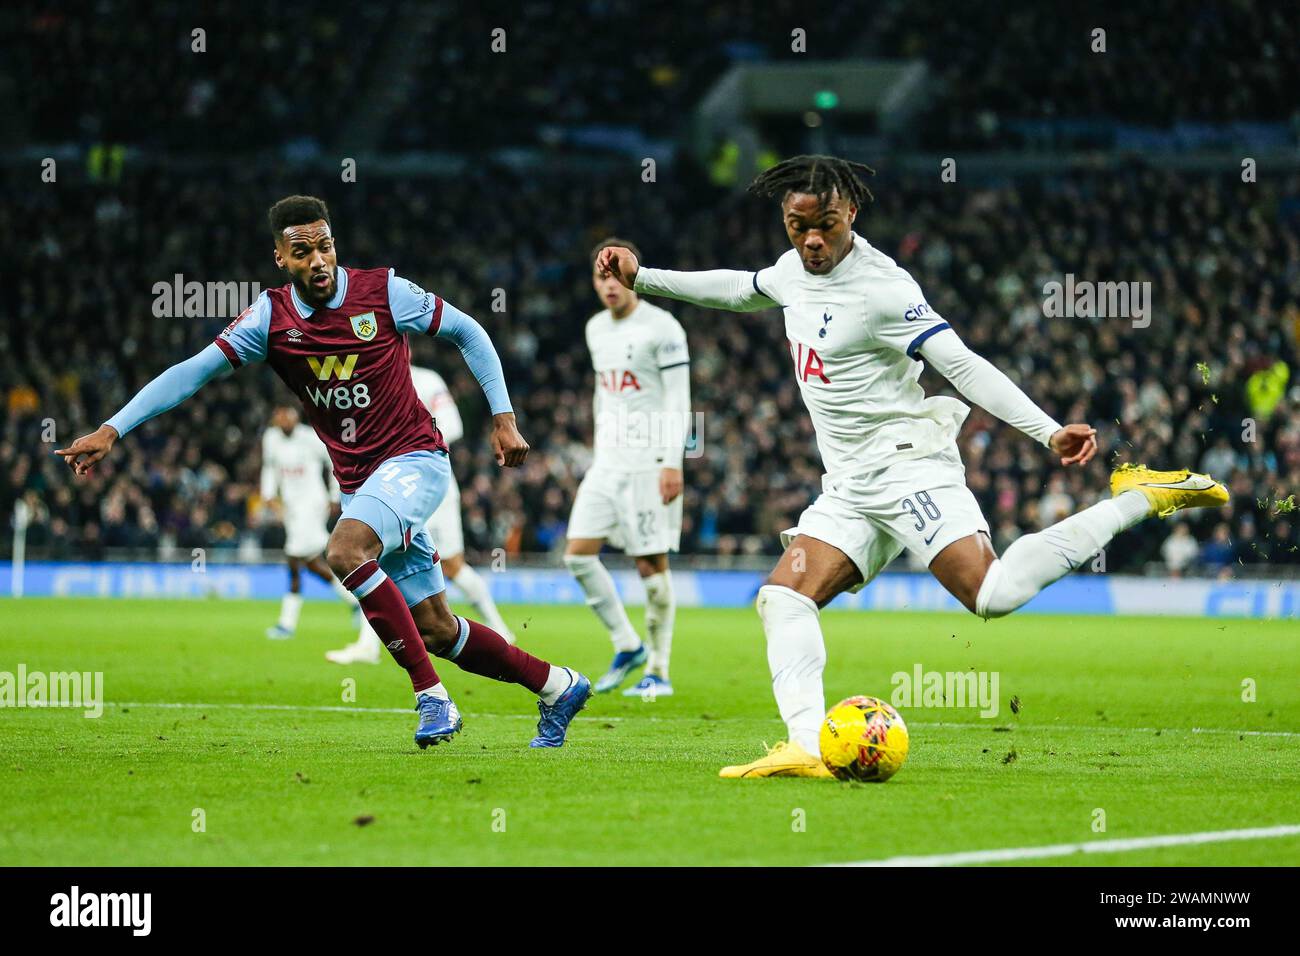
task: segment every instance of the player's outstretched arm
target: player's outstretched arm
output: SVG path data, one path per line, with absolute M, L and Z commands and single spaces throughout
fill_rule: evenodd
M 176 406 L 190 397 L 209 381 L 231 371 L 231 366 L 221 349 L 216 344 L 210 344 L 203 351 L 167 369 L 144 387 L 120 410 L 96 431 L 77 439 L 68 447 L 55 450 L 78 475 L 84 475 L 109 453 L 117 439 L 140 424 Z
M 472 318 L 441 298 L 398 276 L 390 269 L 388 289 L 390 307 L 397 329 L 403 333 L 428 334 L 452 341 L 458 348 L 484 392 L 493 416 L 492 446 L 498 465 L 512 468 L 524 463 L 530 447 L 518 431 L 499 357 L 486 331 Z
M 493 416 L 493 428 L 491 442 L 498 466 L 516 467 L 524 463 L 530 447 L 518 431 L 499 357 L 486 331 L 474 319 L 444 302 L 436 335 L 450 340 L 459 348 L 467 364 L 482 388 Z
M 968 348 L 951 328 L 946 327 L 927 338 L 919 348 L 927 361 L 969 400 L 1048 447 L 1060 456 L 1061 465 L 1085 464 L 1097 453 L 1096 430 L 1085 424 L 1071 424 L 1063 427 L 1043 411 L 1008 377 L 985 359 Z
M 741 312 L 751 312 L 775 307 L 779 304 L 758 290 L 756 273 L 733 270 L 716 270 L 685 272 L 642 267 L 633 253 L 625 247 L 609 246 L 598 252 L 596 265 L 601 274 L 612 274 L 626 287 L 639 293 L 662 296 L 706 307 Z

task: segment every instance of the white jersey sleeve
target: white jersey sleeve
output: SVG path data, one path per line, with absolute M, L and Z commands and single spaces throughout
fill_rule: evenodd
M 918 350 L 927 339 L 950 326 L 926 301 L 917 283 L 904 273 L 897 278 L 873 283 L 868 301 L 868 334 L 877 345 L 893 349 L 915 359 Z
M 260 478 L 260 495 L 265 500 L 270 500 L 278 497 L 278 473 L 275 460 L 274 428 L 268 428 L 262 436 L 261 447 L 262 462 Z
M 420 400 L 435 418 L 437 426 L 441 432 L 445 441 L 449 444 L 462 438 L 464 433 L 463 421 L 445 380 L 434 370 L 412 366 L 412 378 Z

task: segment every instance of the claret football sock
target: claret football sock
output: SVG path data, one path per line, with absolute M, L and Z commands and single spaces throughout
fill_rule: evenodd
M 809 598 L 783 586 L 766 585 L 760 588 L 756 606 L 764 627 L 773 690 L 781 717 L 786 724 L 790 740 L 814 756 L 818 755 L 820 727 L 826 711 L 822 678 L 826 662 L 826 653 L 816 604 Z
M 636 650 L 642 643 L 630 622 L 611 576 L 597 555 L 565 555 L 564 563 L 580 584 L 586 596 L 586 601 L 607 629 L 616 652 Z
M 670 571 L 666 570 L 642 579 L 648 596 L 645 613 L 647 643 L 649 651 L 645 672 L 667 679 L 669 675 L 669 665 L 675 613 L 675 599 Z
M 499 634 L 481 623 L 457 617 L 461 635 L 456 644 L 444 657 L 452 661 L 463 670 L 499 681 L 517 683 L 536 693 L 541 692 L 551 673 L 551 665 L 510 644 Z
M 1126 491 L 1112 499 L 1104 500 L 1037 533 L 1022 536 L 1010 545 L 1000 559 L 994 561 L 987 572 L 976 599 L 976 613 L 984 618 L 1003 617 L 1026 603 L 1047 586 L 1094 557 L 1120 532 L 1138 523 L 1150 514 L 1150 503 L 1139 491 Z
M 357 598 L 367 619 L 398 664 L 407 671 L 417 694 L 438 684 L 438 677 L 400 588 L 380 569 L 377 561 L 369 560 L 344 577 L 343 583 Z
M 290 592 L 283 594 L 278 623 L 280 628 L 291 633 L 295 632 L 298 624 L 303 601 L 302 595 Z

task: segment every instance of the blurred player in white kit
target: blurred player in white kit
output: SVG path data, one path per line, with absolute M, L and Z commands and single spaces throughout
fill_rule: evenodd
M 437 550 L 445 577 L 456 585 L 475 608 L 483 621 L 512 645 L 517 641 L 506 624 L 492 598 L 487 583 L 464 559 L 464 541 L 459 487 L 453 472 L 446 494 L 425 527 Z M 463 421 L 443 377 L 433 370 L 412 365 L 411 372 L 417 395 L 433 416 L 444 440 L 449 446 L 464 435 Z M 337 663 L 379 663 L 383 649 L 375 632 L 363 630 L 357 641 L 339 650 L 327 652 L 326 657 Z
M 668 666 L 676 611 L 667 553 L 679 549 L 682 518 L 683 460 L 690 415 L 689 355 L 685 332 L 672 314 L 640 298 L 612 276 L 593 273 L 593 286 L 605 309 L 589 319 L 586 338 L 597 380 L 594 399 L 594 460 L 577 491 L 569 522 L 565 564 L 584 590 L 586 601 L 608 631 L 615 653 L 608 670 L 595 685 L 596 692 L 614 691 L 639 665 L 646 664 L 643 678 L 623 695 L 648 697 L 672 695 Z M 610 575 L 598 556 L 606 541 L 634 559 L 647 595 L 644 644 L 633 628 Z M 624 240 L 610 238 L 592 250 L 592 266 L 601 250 L 609 246 L 632 247 Z
M 261 496 L 279 514 L 286 532 L 285 550 L 290 574 L 290 590 L 283 595 L 278 623 L 265 632 L 270 639 L 287 639 L 293 637 L 298 623 L 303 599 L 301 595 L 301 571 L 304 566 L 323 581 L 352 608 L 363 639 L 374 633 L 359 611 L 356 599 L 333 574 L 323 557 L 329 534 L 328 525 L 331 509 L 339 501 L 339 490 L 326 449 L 311 427 L 301 423 L 298 411 L 290 405 L 280 405 L 273 410 L 271 426 L 265 430 L 262 441 Z

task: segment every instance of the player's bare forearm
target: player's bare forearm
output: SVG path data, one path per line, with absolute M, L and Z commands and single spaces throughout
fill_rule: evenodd
M 1086 424 L 1076 423 L 1064 426 L 1052 435 L 1049 442 L 1052 451 L 1059 455 L 1061 466 L 1068 466 L 1073 464 L 1084 465 L 1094 457 L 1098 449 L 1096 429 Z
M 107 455 L 120 435 L 111 425 L 105 424 L 94 432 L 78 438 L 66 448 L 56 449 L 54 453 L 63 457 L 65 463 L 71 467 L 76 475 L 81 476 L 89 474 L 93 466 Z
M 517 467 L 523 464 L 531 447 L 518 431 L 514 413 L 500 413 L 493 416 L 493 430 L 491 440 L 493 451 L 498 465 L 505 467 Z

